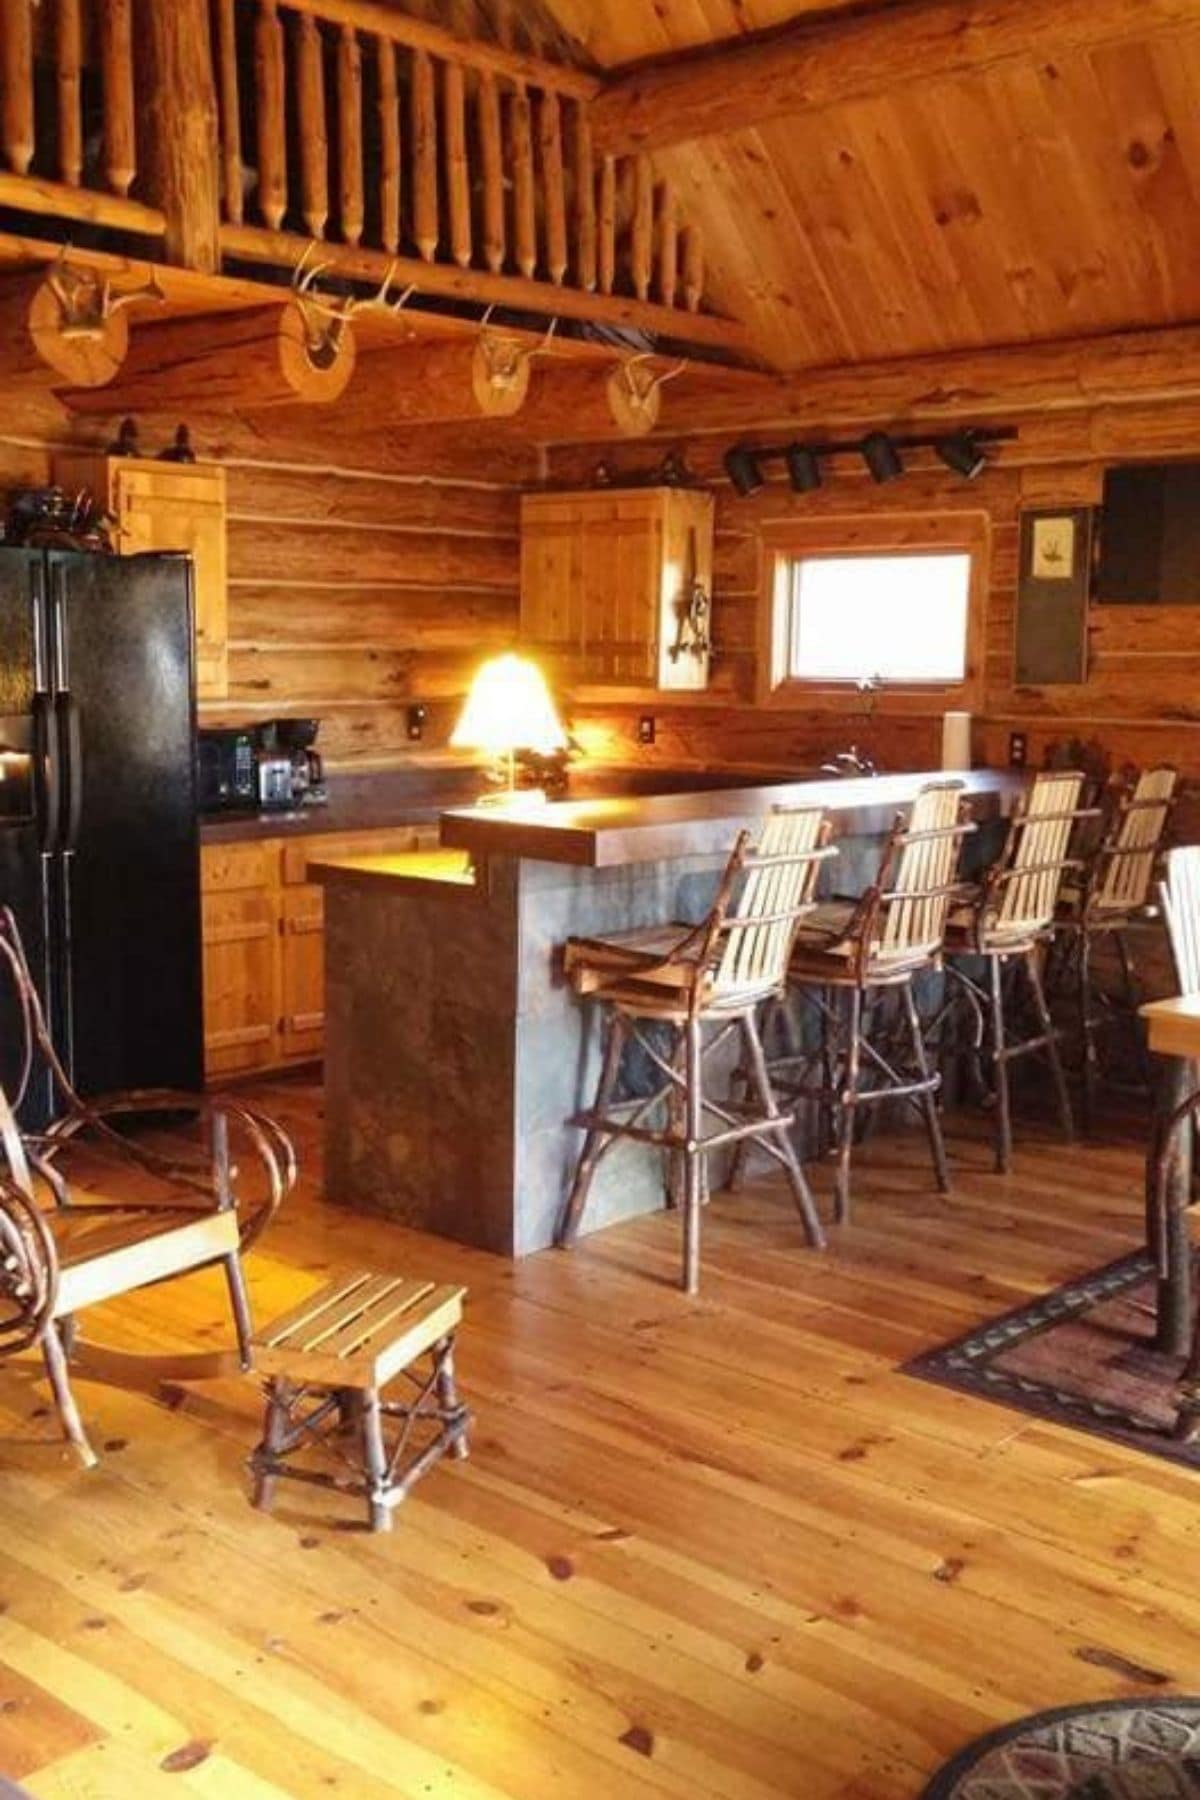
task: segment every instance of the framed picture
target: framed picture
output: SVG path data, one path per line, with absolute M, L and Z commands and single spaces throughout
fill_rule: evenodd
M 1027 573 L 1037 581 L 1072 581 L 1075 575 L 1077 554 L 1076 516 L 1070 513 L 1055 515 L 1037 515 L 1032 520 L 1030 566 Z

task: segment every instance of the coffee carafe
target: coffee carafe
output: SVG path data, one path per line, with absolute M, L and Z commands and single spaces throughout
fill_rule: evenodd
M 322 804 L 328 797 L 321 754 L 314 748 L 321 721 L 313 719 L 281 719 L 274 722 L 274 743 L 291 759 L 293 804 Z

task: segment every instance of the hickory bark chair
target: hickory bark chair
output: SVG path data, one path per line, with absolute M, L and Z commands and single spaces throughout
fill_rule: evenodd
M 0 1090 L 0 1357 L 39 1348 L 65 1435 L 86 1467 L 95 1463 L 71 1390 L 70 1362 L 78 1347 L 83 1370 L 105 1380 L 197 1379 L 227 1372 L 234 1360 L 226 1353 L 187 1353 L 157 1358 L 76 1343 L 76 1313 L 91 1305 L 206 1267 L 219 1266 L 225 1274 L 241 1369 L 251 1367 L 251 1319 L 241 1261 L 294 1183 L 296 1167 L 291 1141 L 273 1119 L 235 1100 L 144 1089 L 85 1101 L 76 1094 L 52 1044 L 12 913 L 0 908 L 0 974 L 15 986 L 24 1035 L 20 1081 L 11 1097 Z M 64 1110 L 45 1132 L 20 1130 L 16 1117 L 38 1057 L 44 1058 Z M 165 1122 L 146 1138 L 125 1135 L 116 1122 L 158 1116 Z M 174 1127 L 184 1113 L 197 1121 L 204 1139 L 189 1142 Z M 231 1152 L 231 1131 L 240 1141 L 241 1162 Z
M 1128 933 L 1149 916 L 1154 881 L 1164 848 L 1176 795 L 1178 771 L 1166 765 L 1145 770 L 1119 794 L 1097 847 L 1089 859 L 1078 887 L 1065 884 L 1058 908 L 1055 929 L 1056 965 L 1061 979 L 1072 975 L 1082 1069 L 1082 1105 L 1085 1127 L 1093 1117 L 1100 1068 L 1097 1041 L 1102 1024 L 1124 1014 L 1133 1027 L 1143 1083 L 1148 1090 L 1152 1085 L 1149 1059 L 1137 1014 L 1139 995 Z M 1092 952 L 1105 938 L 1115 947 L 1123 983 L 1120 999 L 1106 995 L 1093 980 Z
M 563 964 L 576 992 L 604 1002 L 608 1010 L 607 1033 L 594 1105 L 571 1121 L 587 1131 L 559 1234 L 560 1245 L 571 1246 L 578 1233 L 597 1166 L 611 1144 L 623 1136 L 663 1149 L 671 1157 L 671 1188 L 682 1193 L 684 1245 L 682 1285 L 689 1294 L 698 1291 L 701 1208 L 709 1154 L 754 1139 L 785 1169 L 811 1246 L 824 1247 L 824 1234 L 791 1138 L 792 1118 L 780 1112 L 768 1076 L 757 1021 L 759 1008 L 782 992 L 797 925 L 813 904 L 821 864 L 837 852 L 827 844 L 828 824 L 820 809 L 777 810 L 766 819 L 756 848 L 745 830 L 739 836 L 707 918 L 697 926 L 674 924 L 592 939 L 569 940 Z M 752 1100 L 718 1102 L 705 1087 L 705 1064 L 721 1046 L 738 1038 Z M 616 1098 L 625 1051 L 636 1044 L 662 1079 L 652 1093 L 629 1101 Z M 645 1029 L 666 1026 L 672 1043 L 665 1053 Z M 658 1109 L 666 1110 L 665 1127 L 644 1123 Z M 706 1130 L 705 1115 L 720 1121 L 716 1129 Z
M 1044 991 L 1041 962 L 1052 940 L 1062 884 L 1082 869 L 1082 860 L 1070 854 L 1073 835 L 1082 822 L 1098 817 L 1098 809 L 1079 805 L 1086 777 L 1078 771 L 1039 773 L 1019 802 L 1011 820 L 1004 848 L 969 901 L 951 915 L 945 941 L 945 963 L 952 983 L 951 999 L 964 1003 L 975 1016 L 974 1061 L 978 1086 L 983 1087 L 980 1054 L 986 1034 L 994 1086 L 996 1171 L 1005 1173 L 1011 1164 L 1012 1128 L 1009 1064 L 1030 1055 L 1043 1054 L 1047 1059 L 1064 1138 L 1073 1139 L 1074 1125 L 1059 1044 L 1061 1033 L 1052 1023 Z M 1005 974 L 1020 967 L 1036 1025 L 1031 1035 L 1014 1035 L 1015 994 Z M 963 965 L 973 959 L 986 963 L 986 985 Z
M 815 1016 L 820 1045 L 808 1051 L 800 1045 L 790 1016 L 785 1018 L 794 1047 L 770 1062 L 771 1079 L 784 1097 L 816 1101 L 823 1124 L 822 1140 L 836 1143 L 835 1218 L 841 1224 L 849 1219 L 852 1150 L 862 1110 L 886 1101 L 911 1103 L 924 1119 L 939 1189 L 949 1191 L 949 1176 L 936 1098 L 941 1078 L 928 1056 L 913 986 L 915 978 L 938 969 L 948 908 L 964 891 L 957 871 L 963 842 L 976 828 L 966 815 L 961 782 L 927 784 L 918 794 L 907 820 L 898 817 L 889 836 L 876 879 L 857 902 L 820 907 L 799 929 L 788 975 L 788 987 Z M 904 1016 L 897 1032 L 875 1034 L 871 1029 L 884 1000 L 898 996 Z M 911 1068 L 896 1067 L 901 1055 L 911 1059 Z

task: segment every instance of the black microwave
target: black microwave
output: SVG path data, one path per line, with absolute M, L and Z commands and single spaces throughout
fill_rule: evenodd
M 198 758 L 199 807 L 204 812 L 258 808 L 257 758 L 258 742 L 255 732 L 236 729 L 206 729 L 199 732 Z

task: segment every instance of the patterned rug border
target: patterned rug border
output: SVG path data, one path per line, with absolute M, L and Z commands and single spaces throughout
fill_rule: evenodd
M 1006 1743 L 1035 1730 L 1089 1715 L 1134 1712 L 1162 1707 L 1181 1706 L 1200 1707 L 1200 1697 L 1188 1694 L 1155 1695 L 1151 1697 L 1141 1696 L 1109 1700 L 1095 1700 L 1052 1708 L 1023 1716 L 972 1741 L 940 1768 L 920 1794 L 917 1800 L 953 1800 L 955 1786 L 991 1753 Z M 1121 1259 L 1148 1261 L 1143 1257 Z
M 1014 1342 L 1048 1330 L 1154 1275 L 1154 1264 L 1144 1252 L 1134 1252 L 1066 1282 L 1035 1299 L 986 1320 L 956 1338 L 901 1363 L 899 1373 L 977 1397 L 1156 1456 L 1188 1468 L 1200 1469 L 1200 1444 L 1179 1444 L 1156 1422 L 1130 1410 L 1091 1400 L 1033 1377 L 1016 1375 L 989 1367 L 990 1360 Z

